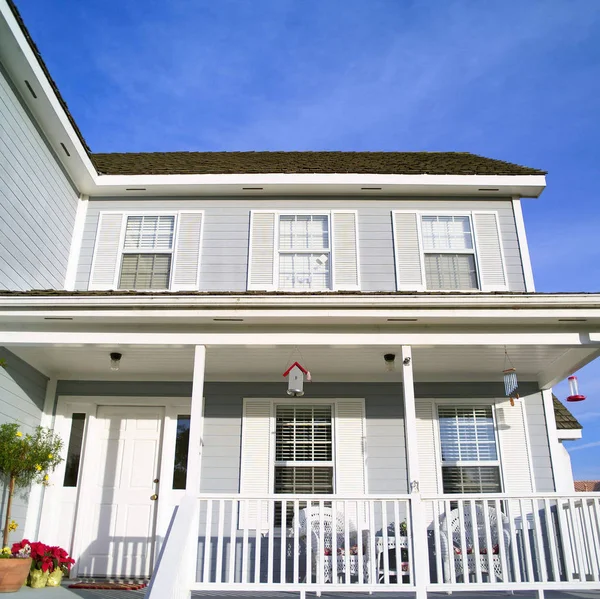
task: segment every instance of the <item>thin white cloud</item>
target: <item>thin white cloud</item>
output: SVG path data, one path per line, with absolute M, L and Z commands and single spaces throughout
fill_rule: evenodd
M 590 449 L 590 448 L 599 447 L 600 445 L 600 441 L 596 441 L 594 442 L 588 443 L 581 445 L 575 446 L 568 449 L 569 453 L 576 451 Z

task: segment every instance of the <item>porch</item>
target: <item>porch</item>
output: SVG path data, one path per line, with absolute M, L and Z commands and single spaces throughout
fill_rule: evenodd
M 327 303 L 320 297 L 318 310 L 293 312 L 301 324 L 289 327 L 290 311 L 259 309 L 242 313 L 251 322 L 239 324 L 240 311 L 151 313 L 148 309 L 86 312 L 48 311 L 48 318 L 75 318 L 75 322 L 35 324 L 32 316 L 19 330 L 0 330 L 0 343 L 50 378 L 44 413 L 65 440 L 71 437 L 76 414 L 81 418 L 79 454 L 67 485 L 65 468 L 56 472 L 56 483 L 44 492 L 40 532 L 71 547 L 83 575 L 101 575 L 135 567 L 143 574 L 154 570 L 151 598 L 187 597 L 190 592 L 363 592 L 424 593 L 442 591 L 597 589 L 598 580 L 592 540 L 599 540 L 595 500 L 581 509 L 561 486 L 561 445 L 554 422 L 551 386 L 600 353 L 600 340 L 577 325 L 557 323 L 547 309 L 530 322 L 511 305 L 502 316 L 496 309 L 472 315 L 470 310 L 422 310 L 323 310 Z M 299 410 L 310 411 L 314 430 L 328 426 L 332 432 L 322 438 L 333 449 L 309 460 L 277 458 L 277 421 L 296 427 Z M 132 471 L 140 494 L 136 502 L 117 498 L 118 444 L 127 445 L 125 431 L 130 423 L 145 423 L 138 432 L 152 437 L 152 460 Z M 470 412 L 470 431 L 484 430 L 486 456 L 468 460 L 445 459 L 439 421 L 463 417 L 455 410 Z M 305 396 L 289 400 L 282 374 L 293 351 L 300 351 L 316 382 L 305 385 Z M 518 368 L 522 398 L 511 406 L 500 381 L 506 351 Z M 188 422 L 183 486 L 174 484 L 178 421 L 186 415 Z M 295 468 L 312 468 L 308 496 L 287 476 Z M 144 530 L 114 519 L 120 501 L 143 521 Z M 482 531 L 471 544 L 465 536 L 469 519 Z M 119 372 L 109 371 L 109 353 L 122 353 Z M 387 371 L 383 355 L 395 354 L 395 369 Z M 554 554 L 548 541 L 553 533 L 563 543 Z M 474 480 L 479 494 L 464 496 L 457 489 L 470 490 Z M 458 510 L 458 530 L 450 528 L 453 510 Z M 455 486 L 452 495 L 440 496 L 447 484 Z M 303 515 L 317 501 L 317 513 Z M 499 564 L 502 577 L 489 574 Z M 51 518 L 61 512 L 61 527 Z M 15 313 L 6 313 L 6 329 Z M 486 473 L 473 477 L 471 467 Z M 504 536 L 504 517 L 510 521 Z

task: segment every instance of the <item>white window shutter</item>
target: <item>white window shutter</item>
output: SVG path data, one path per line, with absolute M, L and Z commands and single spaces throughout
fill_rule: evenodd
M 275 212 L 252 212 L 251 216 L 248 282 L 248 290 L 258 290 L 269 291 L 275 289 L 274 273 L 275 257 L 275 236 L 276 216 Z
M 419 215 L 415 212 L 393 212 L 393 227 L 395 254 L 397 289 L 404 291 L 421 291 L 425 290 L 425 284 L 422 266 L 421 251 L 419 239 Z
M 422 494 L 435 494 L 443 492 L 441 486 L 438 480 L 438 460 L 439 448 L 436 442 L 435 427 L 434 404 L 432 400 L 424 399 L 416 399 L 415 404 L 416 420 L 417 448 L 406 447 L 406 451 L 417 451 L 419 458 L 419 488 Z
M 120 252 L 121 236 L 123 221 L 123 213 L 101 213 L 99 219 L 94 252 L 92 263 L 89 290 L 111 290 L 116 288 L 115 280 L 117 271 L 119 267 L 118 260 Z
M 508 291 L 508 286 L 501 240 L 497 213 L 491 212 L 473 212 L 473 222 L 475 235 L 481 287 L 481 291 Z
M 172 291 L 195 291 L 199 289 L 199 274 L 203 221 L 203 213 L 198 211 L 179 212 L 174 256 L 173 261 L 173 271 L 171 287 Z
M 244 402 L 240 487 L 240 494 L 268 495 L 273 492 L 270 486 L 271 422 L 271 400 L 247 399 Z M 240 528 L 257 529 L 258 501 L 249 502 L 248 508 L 240 510 Z M 268 529 L 269 517 L 265 501 L 262 506 L 260 530 Z
M 347 399 L 336 402 L 335 429 L 336 438 L 335 461 L 335 470 L 336 484 L 335 493 L 339 495 L 361 495 L 366 493 L 365 458 L 364 401 L 360 399 Z M 366 516 L 364 508 L 359 510 L 360 514 L 356 514 L 356 506 L 349 502 L 348 507 L 350 520 L 357 524 L 365 522 Z
M 510 400 L 506 400 L 496 404 L 495 416 L 500 444 L 500 452 L 505 492 L 517 494 L 523 493 L 525 494 L 534 492 L 534 488 L 531 470 L 530 458 L 524 414 L 525 407 L 523 401 L 517 401 L 514 406 L 510 406 Z
M 333 289 L 338 290 L 360 290 L 359 273 L 359 260 L 357 234 L 357 213 L 353 211 L 334 211 L 331 216 L 332 220 L 333 280 Z

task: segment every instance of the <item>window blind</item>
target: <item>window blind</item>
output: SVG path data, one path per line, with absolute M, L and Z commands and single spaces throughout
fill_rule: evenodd
M 332 410 L 331 406 L 297 406 L 279 405 L 276 409 L 275 493 L 333 493 L 333 455 Z
M 444 493 L 501 492 L 500 474 L 493 413 L 491 406 L 462 407 L 456 406 L 438 406 L 442 467 L 442 476 Z
M 425 254 L 424 259 L 426 282 L 428 289 L 478 289 L 477 274 L 475 263 L 474 255 L 470 254 Z
M 158 289 L 168 289 L 170 276 L 171 264 L 171 254 L 123 254 L 119 285 L 119 289 L 141 289 L 145 290 Z
M 129 216 L 127 219 L 124 248 L 126 250 L 171 250 L 173 246 L 175 216 L 167 216 L 159 215 L 152 216 L 140 215 L 138 216 Z

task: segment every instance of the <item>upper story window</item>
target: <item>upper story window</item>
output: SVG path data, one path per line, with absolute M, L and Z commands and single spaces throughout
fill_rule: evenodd
M 439 216 L 421 215 L 421 231 L 424 259 L 425 277 L 427 289 L 452 290 L 460 290 L 479 289 L 471 221 L 469 216 Z
M 200 262 L 204 216 L 203 211 L 195 211 L 131 213 L 107 211 L 100 213 L 91 270 L 89 290 L 106 290 L 110 289 L 192 291 L 199 289 Z
M 156 215 L 152 216 L 139 215 L 127 217 L 123 248 L 118 289 L 149 290 L 169 289 L 170 283 L 175 226 L 175 216 Z
M 279 215 L 279 246 L 278 251 L 279 273 L 279 288 L 283 290 L 326 290 L 331 288 L 330 265 L 330 248 L 329 215 Z
M 406 210 L 392 213 L 396 268 L 397 288 L 404 291 L 508 291 L 508 283 L 498 213 L 491 211 L 475 211 L 464 213 L 432 213 Z
M 355 211 L 337 210 L 311 213 L 266 211 L 259 210 L 251 212 L 248 282 L 248 289 L 266 291 L 291 291 L 360 290 L 357 215 Z
M 492 407 L 488 405 L 468 407 L 438 406 L 443 493 L 490 493 L 501 492 L 500 465 L 496 439 L 494 417 Z

